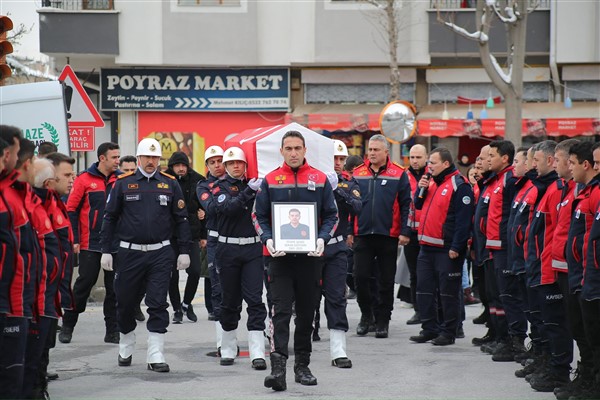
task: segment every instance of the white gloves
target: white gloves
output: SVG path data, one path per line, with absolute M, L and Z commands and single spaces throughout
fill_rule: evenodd
M 107 253 L 103 253 L 101 257 L 101 268 L 107 271 L 113 271 L 113 258 L 112 254 Z
M 180 254 L 177 259 L 177 270 L 183 270 L 187 269 L 190 265 L 190 256 L 187 254 Z
M 276 251 L 274 247 L 274 244 L 273 239 L 268 239 L 265 245 L 269 253 L 272 257 L 279 257 L 284 256 L 287 254 L 285 252 L 281 251 Z
M 326 175 L 334 191 L 337 189 L 339 180 L 336 172 L 327 172 Z
M 310 252 L 306 255 L 313 257 L 319 257 L 323 254 L 325 246 L 325 244 L 324 239 L 320 238 L 318 238 L 316 242 L 316 247 L 315 251 L 311 252 Z
M 252 178 L 249 182 L 248 180 L 248 185 L 253 191 L 257 191 L 260 187 L 262 183 L 263 178 Z

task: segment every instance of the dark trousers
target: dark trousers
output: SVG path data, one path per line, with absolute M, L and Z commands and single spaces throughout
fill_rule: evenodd
M 174 252 L 171 246 L 166 246 L 158 250 L 146 252 L 121 248 L 117 254 L 117 271 L 115 275 L 115 291 L 117 299 L 117 315 L 119 332 L 126 334 L 134 330 L 137 325 L 135 318 L 135 310 L 139 302 L 139 292 L 146 292 L 145 301 L 149 317 L 147 321 L 147 328 L 149 332 L 166 333 L 169 322 L 167 295 L 174 258 Z
M 190 245 L 190 266 L 185 270 L 188 275 L 184 292 L 183 303 L 189 305 L 193 300 L 197 291 L 200 277 L 201 265 L 200 260 L 200 246 L 198 241 L 192 241 Z M 177 310 L 181 308 L 181 298 L 179 290 L 179 271 L 176 267 L 176 262 L 174 262 L 169 289 L 169 297 L 173 310 Z M 178 255 L 176 251 L 175 260 Z
M 590 300 L 581 299 L 581 309 L 587 338 L 593 352 L 594 366 L 594 370 L 598 377 L 600 374 L 600 299 Z
M 362 315 L 369 316 L 372 312 L 372 300 L 369 281 L 373 273 L 376 258 L 377 260 L 379 296 L 379 303 L 375 311 L 375 318 L 378 325 L 383 325 L 388 323 L 391 318 L 393 308 L 394 296 L 394 283 L 396 268 L 398 245 L 398 238 L 380 235 L 356 236 L 354 252 L 355 275 L 357 299 Z
M 534 345 L 537 345 L 545 351 L 548 351 L 548 339 L 545 330 L 542 313 L 542 307 L 543 295 L 541 292 L 541 286 L 526 287 L 528 297 L 529 313 L 529 320 L 531 327 L 530 337 Z
M 85 311 L 88 299 L 92 289 L 97 281 L 101 267 L 100 266 L 101 253 L 83 250 L 79 253 L 79 274 L 74 285 L 73 290 L 75 305 L 75 309 L 65 311 L 63 318 L 63 326 L 67 327 L 74 328 L 77 323 L 79 314 Z M 117 332 L 116 311 L 116 301 L 113 283 L 114 281 L 114 271 L 104 271 L 104 283 L 106 291 L 103 306 L 105 324 L 107 333 L 113 332 Z
M 325 260 L 322 273 L 322 290 L 325 300 L 325 314 L 327 318 L 327 325 L 328 329 L 347 331 L 349 326 L 346 311 L 346 307 L 347 303 L 345 295 L 345 291 L 346 287 L 345 280 L 347 268 L 347 246 L 345 242 L 340 242 L 332 245 L 327 245 L 325 251 Z
M 410 290 L 411 302 L 413 305 L 415 312 L 419 312 L 419 308 L 417 298 L 417 260 L 419 255 L 420 247 L 416 233 L 411 234 L 409 244 L 404 246 L 404 253 L 408 267 L 409 272 L 410 276 Z
M 424 245 L 420 250 L 417 262 L 417 299 L 422 327 L 425 334 L 435 335 L 439 334 L 449 338 L 454 338 L 461 319 L 461 303 L 459 297 L 462 293 L 461 289 L 462 279 L 462 268 L 464 261 L 464 254 L 455 259 L 450 259 L 447 250 L 431 249 Z M 438 312 L 438 308 L 441 308 L 441 317 Z
M 204 284 L 203 282 L 204 288 L 204 296 L 205 306 L 209 314 L 213 314 L 212 295 L 212 283 L 209 277 L 208 276 L 203 278 Z
M 267 314 L 265 306 L 262 300 L 263 274 L 262 247 L 260 243 L 245 245 L 225 244 L 219 243 L 217 247 L 216 256 L 219 265 L 222 291 L 222 300 L 220 321 L 224 331 L 231 331 L 237 329 L 241 314 L 242 300 L 246 302 L 248 315 L 247 326 L 248 331 L 262 331 L 265 327 L 265 321 Z
M 213 313 L 215 317 L 216 321 L 220 321 L 222 298 L 222 292 L 219 272 L 215 257 L 218 240 L 216 237 L 209 236 L 207 240 L 207 252 L 208 268 L 211 285 L 211 298 Z
M 350 290 L 355 291 L 354 267 L 354 252 L 352 248 L 348 248 L 346 255 L 347 259 L 347 271 L 346 284 Z
M 23 398 L 29 398 L 34 388 L 39 385 L 39 373 L 42 356 L 45 350 L 48 337 L 50 333 L 53 319 L 46 317 L 40 317 L 37 322 L 32 321 L 29 326 L 26 351 L 23 384 Z
M 0 348 L 0 399 L 18 399 L 22 398 L 22 394 L 26 348 L 28 336 L 29 319 L 16 317 L 6 317 L 3 331 L 1 332 L 2 340 Z
M 486 291 L 486 276 L 487 270 L 484 263 L 483 265 L 473 265 L 473 276 L 474 288 L 476 284 L 478 294 L 482 304 L 484 306 L 485 312 L 489 313 L 489 303 Z
M 486 292 L 489 305 L 490 321 L 496 336 L 496 341 L 504 341 L 508 340 L 508 326 L 503 305 L 501 304 L 498 280 L 502 278 L 502 269 L 498 263 L 498 269 L 493 260 L 487 260 L 484 264 L 485 271 Z
M 295 354 L 312 352 L 311 338 L 313 329 L 313 322 L 317 298 L 320 289 L 321 269 L 322 261 L 303 255 L 287 255 L 283 257 L 272 258 L 269 264 L 268 271 L 269 283 L 273 307 L 272 321 L 273 327 L 273 334 L 271 338 L 271 350 L 288 357 L 288 347 L 290 332 L 290 322 L 292 314 L 292 304 L 295 300 L 295 310 L 296 314 L 295 321 L 294 343 L 293 347 Z
M 518 276 L 512 273 L 511 266 L 508 265 L 507 255 L 507 251 L 494 251 L 493 255 L 494 269 L 498 271 L 499 277 L 497 281 L 499 292 L 499 298 L 504 310 L 506 319 L 508 326 L 508 333 L 513 337 L 517 337 L 523 339 L 527 337 L 527 319 L 524 311 L 526 307 L 522 294 Z
M 572 293 L 569 288 L 568 273 L 559 273 L 557 281 L 560 288 L 561 292 L 566 300 L 567 312 L 567 318 L 571 335 L 578 347 L 581 360 L 581 363 L 588 368 L 593 368 L 593 350 L 588 341 L 585 330 L 583 313 L 582 315 L 580 292 Z
M 547 336 L 551 353 L 550 366 L 555 373 L 565 376 L 568 376 L 570 369 L 570 365 L 573 359 L 573 340 L 568 328 L 567 313 L 567 302 L 562 293 L 559 284 L 555 282 L 556 283 L 541 285 L 540 289 L 543 299 L 541 304 L 542 316 L 544 323 L 544 330 Z

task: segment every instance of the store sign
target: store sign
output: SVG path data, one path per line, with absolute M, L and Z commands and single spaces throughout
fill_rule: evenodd
M 503 137 L 505 129 L 505 120 L 493 119 L 484 119 L 464 120 L 457 119 L 453 120 L 418 120 L 418 134 L 422 136 L 451 137 L 459 137 L 463 136 L 476 137 L 484 137 L 493 138 L 497 136 Z M 563 118 L 559 119 L 548 118 L 544 119 L 523 119 L 522 124 L 522 136 L 536 136 L 540 137 L 549 136 L 566 136 L 571 137 L 596 135 L 600 134 L 600 119 L 584 118 Z
M 134 110 L 177 111 L 289 111 L 290 79 L 288 69 L 237 69 L 233 70 L 213 69 L 139 69 L 101 69 L 101 109 L 105 111 Z

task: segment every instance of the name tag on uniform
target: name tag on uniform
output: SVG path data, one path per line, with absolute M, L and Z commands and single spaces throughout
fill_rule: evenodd
M 526 202 L 523 202 L 520 207 L 519 210 L 520 212 L 524 212 L 522 211 L 526 208 L 527 204 Z
M 600 220 L 600 212 L 596 214 L 596 218 L 594 219 L 599 220 Z
M 517 208 L 519 203 L 515 201 L 512 208 L 515 209 Z
M 484 199 L 484 203 L 487 203 L 485 204 L 489 203 L 489 201 L 490 197 L 488 196 L 487 195 Z
M 447 189 L 443 189 L 443 191 L 441 193 L 442 196 L 445 196 L 447 193 Z
M 316 189 L 316 185 L 314 181 L 309 180 L 307 185 L 307 189 L 310 191 L 315 191 Z
M 139 194 L 135 194 L 127 195 L 126 193 L 125 197 L 125 201 L 138 201 L 140 200 L 140 196 Z
M 168 204 L 168 199 L 166 195 L 159 195 L 159 202 L 161 206 L 167 206 Z
M 576 212 L 575 217 L 577 219 L 579 219 L 580 215 L 580 210 L 579 208 Z
M 387 179 L 386 181 L 385 179 L 381 181 L 381 185 L 383 186 L 387 184 Z

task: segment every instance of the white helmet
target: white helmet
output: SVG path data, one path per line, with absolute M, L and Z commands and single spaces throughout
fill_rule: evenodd
M 346 146 L 343 141 L 337 140 L 333 140 L 334 144 L 334 156 L 343 156 L 348 157 L 348 151 Z
M 220 146 L 214 145 L 212 146 L 211 146 L 206 149 L 204 157 L 205 157 L 205 162 L 209 160 L 211 158 L 217 156 L 223 156 L 224 152 L 223 150 Z
M 136 156 L 155 156 L 162 157 L 162 153 L 160 143 L 156 139 L 150 138 L 144 138 L 138 144 Z
M 234 160 L 241 161 L 247 163 L 247 161 L 244 153 L 242 149 L 238 147 L 231 147 L 224 151 L 225 152 L 223 156 L 223 163 L 227 163 L 229 161 L 236 161 Z

